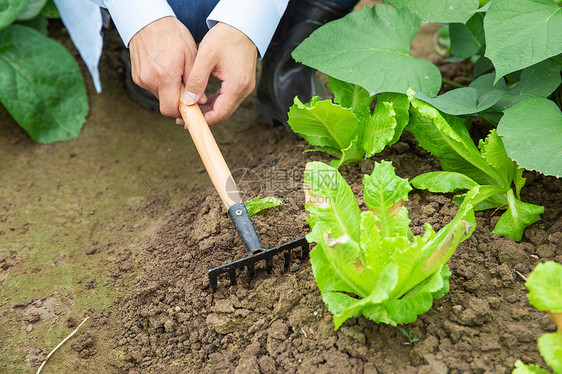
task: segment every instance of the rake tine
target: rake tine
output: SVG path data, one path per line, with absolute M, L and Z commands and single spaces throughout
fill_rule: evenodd
M 247 266 L 248 271 L 250 278 L 254 277 L 255 273 L 255 270 L 254 263 L 249 263 Z
M 271 273 L 273 269 L 273 257 L 271 256 L 267 256 L 266 259 L 266 269 L 267 273 Z
M 229 268 L 228 272 L 231 284 L 232 285 L 236 285 L 237 283 L 236 273 L 236 269 L 234 268 L 230 269 Z
M 210 284 L 213 291 L 217 289 L 218 285 L 218 280 L 216 275 L 214 274 L 209 273 L 208 275 Z
M 251 279 L 256 274 L 255 266 L 256 262 L 266 261 L 266 271 L 270 274 L 273 270 L 273 258 L 278 254 L 283 253 L 285 269 L 286 272 L 290 264 L 291 254 L 292 249 L 301 249 L 300 256 L 303 259 L 308 256 L 309 250 L 309 244 L 304 237 L 303 237 L 291 242 L 257 253 L 254 250 L 254 254 L 244 258 L 217 267 L 209 270 L 208 275 L 211 287 L 214 292 L 218 286 L 218 277 L 224 273 L 228 273 L 230 280 L 230 285 L 237 285 L 237 277 L 236 269 L 247 268 Z
M 291 256 L 291 252 L 290 250 L 283 253 L 284 259 L 284 270 L 287 271 L 289 267 L 290 263 Z

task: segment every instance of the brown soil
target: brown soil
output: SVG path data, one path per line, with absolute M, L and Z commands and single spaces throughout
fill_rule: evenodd
M 206 274 L 208 269 L 246 255 L 245 251 L 215 192 L 211 190 L 191 200 L 181 209 L 170 214 L 152 236 L 143 253 L 135 259 L 143 268 L 130 295 L 119 308 L 118 319 L 124 323 L 115 344 L 126 353 L 121 369 L 126 372 L 171 372 L 298 373 L 319 372 L 329 373 L 420 372 L 425 373 L 464 372 L 510 372 L 516 359 L 544 365 L 536 347 L 537 336 L 556 328 L 547 316 L 528 305 L 523 279 L 516 272 L 527 275 L 539 261 L 550 260 L 562 261 L 561 183 L 556 179 L 530 174 L 523 200 L 548 207 L 541 221 L 528 229 L 521 243 L 490 233 L 500 213 L 489 211 L 477 213 L 477 228 L 473 236 L 460 246 L 450 262 L 452 272 L 450 293 L 434 303 L 434 307 L 412 324 L 404 327 L 417 342 L 407 345 L 408 339 L 398 329 L 361 318 L 349 320 L 337 331 L 333 330 L 332 317 L 324 305 L 307 261 L 294 261 L 289 272 L 283 272 L 281 260 L 269 276 L 263 269 L 251 280 L 242 272 L 239 285 L 229 287 L 225 278 L 216 292 L 211 292 Z M 261 194 L 283 196 L 286 204 L 255 217 L 256 227 L 266 247 L 289 241 L 307 233 L 306 214 L 299 186 L 305 162 L 314 159 L 328 160 L 317 153 L 304 153 L 305 144 L 296 140 L 287 145 L 273 147 L 253 171 L 263 183 Z M 451 220 L 457 210 L 448 197 L 413 191 L 407 204 L 415 233 L 422 231 L 423 222 L 428 222 L 438 229 Z M 398 175 L 410 178 L 422 172 L 438 169 L 438 163 L 418 147 L 411 136 L 405 135 L 402 140 L 376 158 L 392 160 Z M 373 161 L 367 160 L 358 165 L 343 166 L 342 172 L 361 202 L 361 177 L 372 170 Z M 284 135 L 275 129 L 270 131 L 273 138 Z
M 96 155 L 104 153 L 96 147 L 139 132 L 138 138 L 119 155 L 120 164 L 94 159 L 89 163 L 104 176 L 115 167 L 115 201 L 128 200 L 125 206 L 114 203 L 116 212 L 101 214 L 92 230 L 85 222 L 63 228 L 63 236 L 86 227 L 90 232 L 75 256 L 63 255 L 64 261 L 84 261 L 84 268 L 97 269 L 96 276 L 84 275 L 67 281 L 86 295 L 110 288 L 117 298 L 111 306 L 81 303 L 72 316 L 67 312 L 74 299 L 65 294 L 31 290 L 25 302 L 0 301 L 0 313 L 8 323 L 7 336 L 20 336 L 64 325 L 50 341 L 18 338 L 0 346 L 0 354 L 12 345 L 23 351 L 12 361 L 25 360 L 26 369 L 39 365 L 48 352 L 80 322 L 86 309 L 92 321 L 59 353 L 48 363 L 54 367 L 73 367 L 59 372 L 190 373 L 449 373 L 510 372 L 516 359 L 545 366 L 536 347 L 537 337 L 556 328 L 547 315 L 529 306 L 523 279 L 540 261 L 554 260 L 562 263 L 562 182 L 530 172 L 522 196 L 524 201 L 546 206 L 541 220 L 528 228 L 520 244 L 490 233 L 502 212 L 485 211 L 477 213 L 477 228 L 473 236 L 462 244 L 449 262 L 452 273 L 450 291 L 414 323 L 402 327 L 416 340 L 412 345 L 399 329 L 362 318 L 348 320 L 338 331 L 334 331 L 332 319 L 315 284 L 308 260 L 293 259 L 288 272 L 283 271 L 283 261 L 277 259 L 271 275 L 260 269 L 252 280 L 243 272 L 236 286 L 228 287 L 227 279 L 221 279 L 216 293 L 211 291 L 207 277 L 207 269 L 245 256 L 245 251 L 214 189 L 200 187 L 210 182 L 194 154 L 181 158 L 187 147 L 166 129 L 142 127 L 148 122 L 158 122 L 159 115 L 136 108 L 121 88 L 120 44 L 109 41 L 102 65 L 105 95 L 93 100 L 92 113 L 108 112 L 108 116 L 91 123 L 70 150 Z M 253 217 L 264 247 L 271 247 L 307 234 L 308 228 L 301 185 L 304 165 L 309 160 L 330 160 L 322 154 L 306 151 L 306 143 L 288 137 L 284 129 L 257 125 L 252 97 L 237 112 L 229 124 L 214 130 L 230 166 L 246 178 L 241 186 L 248 195 L 280 196 L 285 204 Z M 414 233 L 419 234 L 427 221 L 437 230 L 450 221 L 457 209 L 449 197 L 415 190 L 407 203 Z M 373 158 L 391 160 L 399 176 L 406 178 L 440 169 L 438 161 L 419 148 L 412 136 L 406 133 L 398 143 Z M 6 280 L 29 270 L 23 260 L 26 252 L 19 247 L 0 257 L 0 292 Z M 361 176 L 372 171 L 373 159 L 340 168 L 361 204 L 362 200 Z M 448 80 L 464 84 L 462 77 L 471 75 L 464 65 L 460 71 L 445 63 L 439 66 Z M 16 125 L 8 131 L 24 149 L 34 149 Z M 431 50 L 419 48 L 418 55 L 436 62 L 440 58 Z M 4 230 L 11 235 L 27 236 L 27 226 L 21 225 L 16 232 Z M 142 186 L 140 192 L 124 184 L 122 175 L 131 175 L 130 186 Z M 4 214 L 11 220 L 25 210 L 15 208 Z M 196 173 L 178 177 L 187 163 Z M 80 197 L 89 203 L 95 193 L 85 190 Z M 418 39 L 432 42 L 432 32 L 421 33 Z M 151 153 L 156 160 L 137 160 L 141 153 Z M 156 134 L 155 147 L 147 147 L 143 142 Z M 49 264 L 54 270 L 63 262 L 57 257 Z M 126 129 L 120 132 L 111 125 L 116 121 Z M 80 141 L 102 138 L 91 146 Z M 56 148 L 66 155 L 66 143 Z M 183 205 L 177 196 L 189 196 Z M 0 362 L 0 371 L 12 363 Z M 130 164 L 130 169 L 116 169 Z

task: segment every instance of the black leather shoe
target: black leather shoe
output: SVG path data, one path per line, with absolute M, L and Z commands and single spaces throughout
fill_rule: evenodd
M 153 95 L 150 91 L 146 90 L 135 84 L 132 78 L 132 72 L 130 56 L 129 50 L 125 48 L 122 53 L 121 58 L 125 68 L 125 87 L 131 98 L 141 105 L 143 107 L 147 109 L 154 110 L 159 110 L 159 101 L 157 97 Z
M 330 21 L 338 19 L 346 15 L 349 11 L 324 0 L 291 0 L 281 20 L 263 60 L 261 75 L 257 90 L 258 101 L 257 106 L 259 119 L 272 126 L 278 124 L 287 124 L 289 107 L 294 103 L 294 97 L 298 96 L 301 101 L 307 102 L 314 96 L 327 97 L 326 89 L 316 78 L 316 70 L 296 62 L 291 55 L 292 51 L 317 28 Z

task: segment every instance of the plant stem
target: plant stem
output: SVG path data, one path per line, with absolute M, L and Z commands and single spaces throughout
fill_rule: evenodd
M 442 82 L 442 83 L 451 87 L 457 88 L 461 88 L 466 87 L 462 85 L 448 80 L 443 79 Z

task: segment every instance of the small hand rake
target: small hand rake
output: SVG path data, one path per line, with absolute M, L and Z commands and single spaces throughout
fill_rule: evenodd
M 212 134 L 209 127 L 204 118 L 198 105 L 187 105 L 180 100 L 179 107 L 182 117 L 214 186 L 227 209 L 228 214 L 235 226 L 248 252 L 248 256 L 244 258 L 210 269 L 208 273 L 209 279 L 212 289 L 216 290 L 219 276 L 224 273 L 228 273 L 231 285 L 237 284 L 237 270 L 246 267 L 250 276 L 253 277 L 255 273 L 255 264 L 260 261 L 265 261 L 267 273 L 270 273 L 273 267 L 273 259 L 276 254 L 283 253 L 285 270 L 288 270 L 291 254 L 291 250 L 300 247 L 300 258 L 307 258 L 310 246 L 304 237 L 270 249 L 264 249 L 258 237 L 245 205 L 242 201 L 237 186 Z

